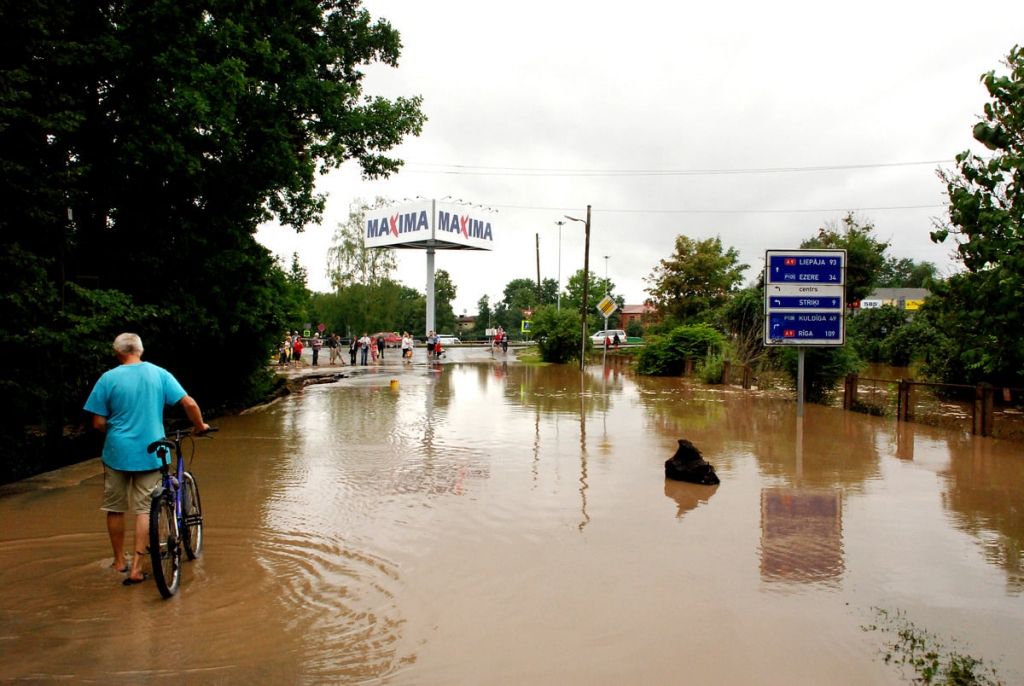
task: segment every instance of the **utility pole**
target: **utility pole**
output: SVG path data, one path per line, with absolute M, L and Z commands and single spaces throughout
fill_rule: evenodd
M 586 221 L 565 215 L 565 218 L 574 221 L 585 223 L 585 255 L 583 275 L 582 318 L 582 331 L 581 346 L 580 367 L 581 373 L 585 368 L 585 358 L 587 327 L 587 314 L 589 278 L 589 253 L 591 226 L 591 205 L 587 205 Z
M 537 284 L 538 308 L 542 303 L 542 290 L 541 279 L 540 262 L 539 239 L 539 233 L 535 233 L 536 241 L 536 251 L 537 273 Z
M 557 278 L 558 282 L 557 293 L 557 305 L 556 309 L 560 312 L 560 303 L 561 283 L 560 276 L 561 254 L 561 232 L 562 226 L 567 222 L 559 220 L 555 222 L 559 230 L 558 253 L 558 263 Z

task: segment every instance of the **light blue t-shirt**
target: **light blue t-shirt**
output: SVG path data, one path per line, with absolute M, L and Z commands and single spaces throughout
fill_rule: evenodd
M 159 469 L 160 459 L 146 450 L 149 444 L 164 437 L 163 412 L 165 405 L 174 405 L 186 396 L 186 392 L 172 374 L 162 368 L 146 362 L 118 366 L 104 373 L 97 382 L 84 407 L 87 412 L 106 417 L 107 429 L 103 451 L 103 462 L 113 468 L 124 471 L 145 471 Z

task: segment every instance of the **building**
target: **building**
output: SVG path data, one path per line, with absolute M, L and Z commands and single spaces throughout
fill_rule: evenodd
M 645 328 L 649 325 L 659 321 L 656 308 L 648 304 L 628 305 L 623 306 L 620 312 L 620 328 L 626 329 L 631 322 L 636 321 L 640 323 Z
M 931 293 L 928 289 L 920 288 L 878 288 L 867 297 L 860 301 L 859 309 L 870 309 L 890 305 L 902 310 L 916 310 L 920 308 L 924 301 Z

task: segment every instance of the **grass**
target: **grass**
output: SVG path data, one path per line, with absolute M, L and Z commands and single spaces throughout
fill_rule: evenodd
M 942 644 L 935 635 L 914 625 L 903 611 L 892 612 L 875 607 L 875 622 L 862 628 L 866 631 L 878 631 L 886 635 L 886 642 L 883 650 L 885 662 L 913 672 L 912 683 L 957 686 L 1001 686 L 1003 682 L 998 677 L 994 669 L 985 665 L 982 660 L 959 652 Z

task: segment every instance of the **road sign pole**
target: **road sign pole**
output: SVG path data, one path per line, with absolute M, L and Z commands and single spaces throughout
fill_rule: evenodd
M 798 364 L 797 395 L 797 418 L 802 420 L 804 413 L 804 394 L 805 372 L 805 347 L 801 346 L 798 349 Z
M 603 343 L 604 352 L 603 357 L 603 366 L 606 367 L 607 353 L 607 349 L 608 347 L 607 342 L 608 338 L 607 334 L 608 328 L 608 322 L 609 316 L 606 314 L 604 317 L 604 330 L 606 334 Z

